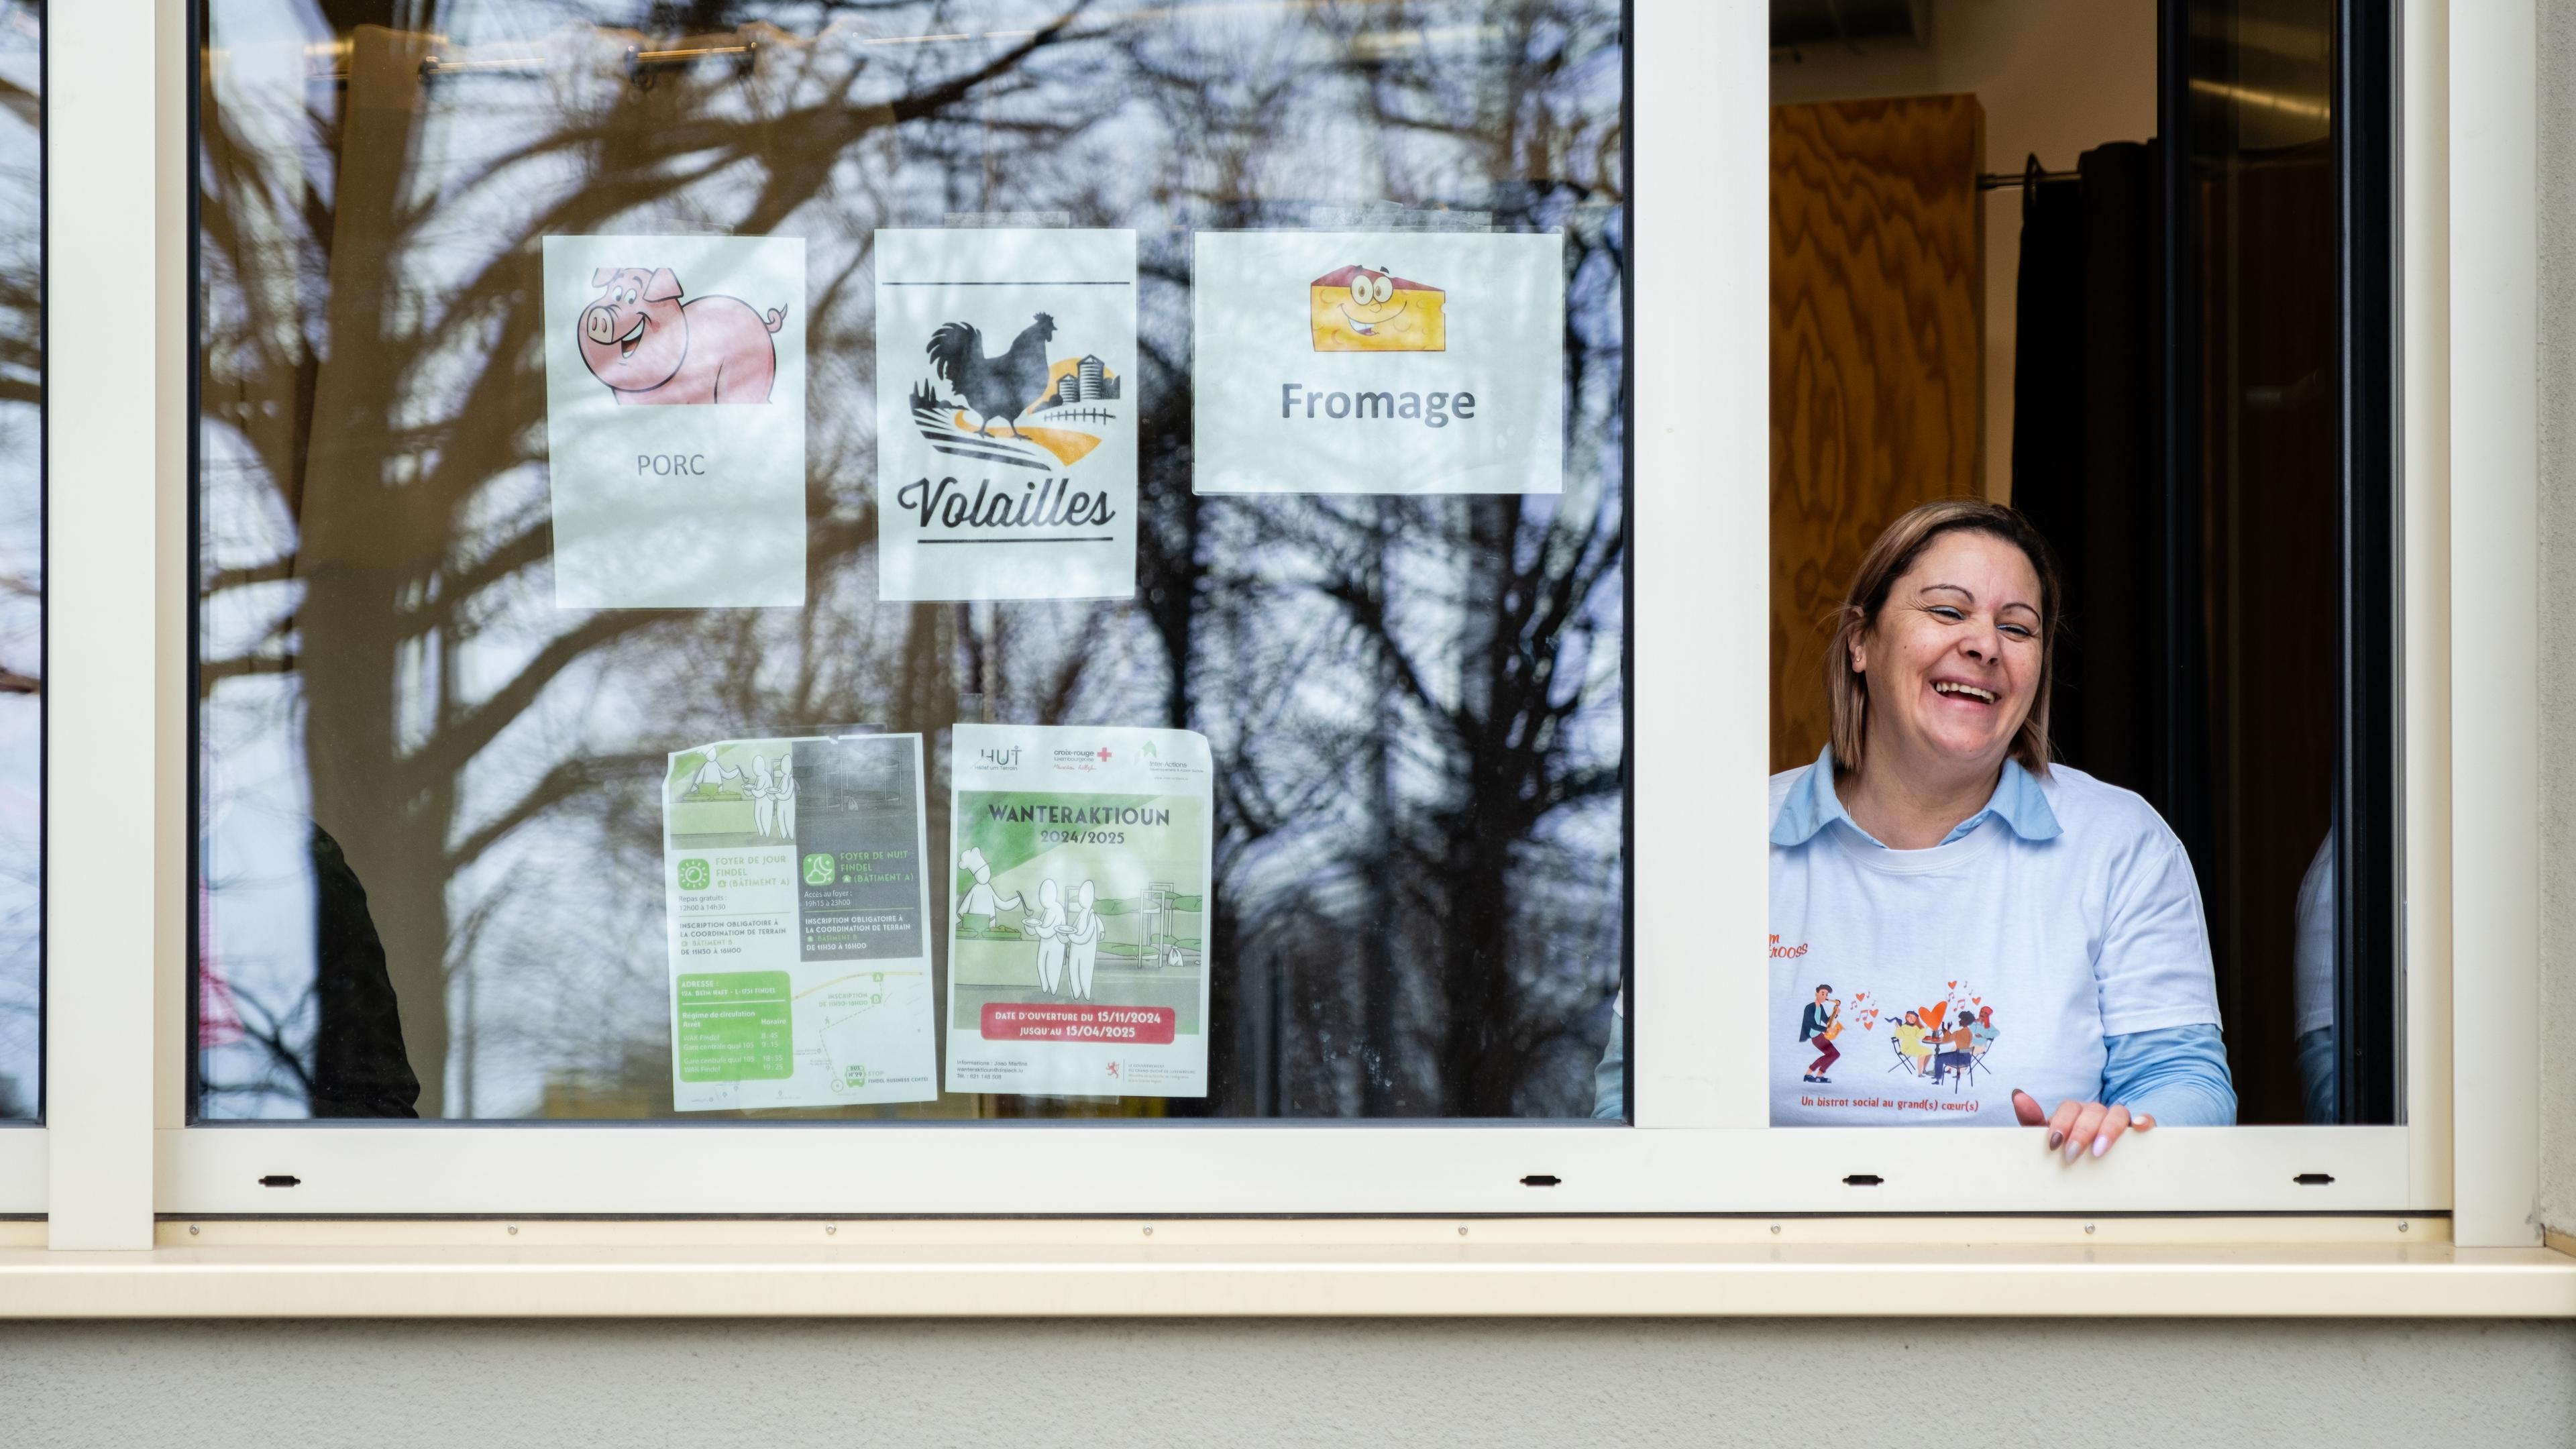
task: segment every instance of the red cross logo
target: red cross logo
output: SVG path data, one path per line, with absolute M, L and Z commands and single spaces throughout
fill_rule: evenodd
M 1111 758 L 1111 752 L 1104 746 L 1098 752 L 1098 758 L 1105 763 Z

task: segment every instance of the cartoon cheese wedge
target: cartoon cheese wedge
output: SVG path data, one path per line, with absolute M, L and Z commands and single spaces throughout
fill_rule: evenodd
M 1353 264 L 1319 277 L 1310 286 L 1313 344 L 1316 352 L 1445 351 L 1445 293 L 1440 289 Z

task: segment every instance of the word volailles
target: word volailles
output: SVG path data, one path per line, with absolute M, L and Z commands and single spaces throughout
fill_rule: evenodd
M 926 476 L 901 486 L 896 495 L 898 505 L 916 511 L 920 526 L 928 529 L 935 522 L 946 528 L 1044 528 L 1106 525 L 1115 517 L 1107 494 L 1072 490 L 1069 480 L 1028 481 L 1015 499 L 1007 488 L 997 488 L 988 480 L 979 483 L 970 499 L 957 479 L 950 475 L 933 484 Z

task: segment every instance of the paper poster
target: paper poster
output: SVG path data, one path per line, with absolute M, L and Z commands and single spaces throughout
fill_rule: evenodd
M 959 725 L 954 736 L 947 1088 L 955 1092 L 1193 1097 L 1206 1095 L 1210 962 L 1206 949 L 1211 848 L 1211 767 L 1207 742 L 1194 732 L 1135 728 Z
M 543 239 L 544 321 L 556 603 L 565 608 L 802 606 L 805 595 L 805 445 L 804 254 L 802 238 L 550 236 Z
M 1555 493 L 1561 491 L 1563 275 L 1559 235 L 1399 232 L 1199 232 L 1195 238 L 1194 489 L 1200 494 L 1273 492 L 1370 494 Z
M 879 598 L 890 601 L 1127 597 L 1135 590 L 1135 233 L 1126 230 L 964 229 L 876 232 L 879 561 Z
M 938 1094 L 921 744 L 919 735 L 724 741 L 669 755 L 664 802 L 665 876 L 675 1109 L 680 1111 L 924 1101 Z

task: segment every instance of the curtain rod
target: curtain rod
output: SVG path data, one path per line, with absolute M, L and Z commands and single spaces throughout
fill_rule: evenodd
M 2035 167 L 2019 173 L 1981 173 L 1976 178 L 1976 188 L 1981 191 L 2024 187 L 2041 182 L 2069 181 L 2079 179 L 2081 173 L 2075 170 L 2045 171 Z

